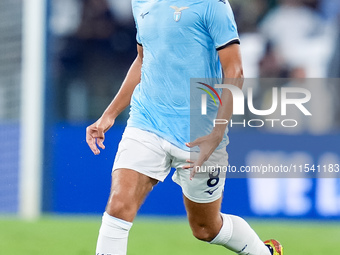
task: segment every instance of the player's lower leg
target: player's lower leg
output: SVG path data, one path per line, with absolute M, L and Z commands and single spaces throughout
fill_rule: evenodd
M 127 244 L 129 231 L 132 225 L 132 223 L 111 216 L 105 212 L 102 218 L 102 224 L 99 233 L 96 250 L 96 255 L 125 255 L 127 251 Z
M 213 244 L 221 245 L 239 254 L 260 255 L 271 255 L 271 253 L 267 246 L 263 243 L 253 229 L 249 225 L 245 220 L 237 216 L 231 215 L 222 214 L 223 222 L 221 230 L 218 234 L 210 243 Z
M 221 245 L 239 254 L 260 255 L 271 255 L 270 251 L 267 246 L 263 243 L 255 232 L 246 221 L 239 217 L 231 215 L 221 214 L 220 211 L 222 199 L 221 198 L 213 202 L 207 203 L 196 203 L 184 196 L 184 201 L 186 208 L 190 225 L 195 237 L 203 241 L 207 241 L 213 244 Z
M 99 233 L 96 251 L 96 255 L 126 255 L 127 249 L 128 234 L 138 210 L 143 202 L 145 198 L 157 181 L 135 171 L 127 169 L 118 169 L 112 173 L 112 180 L 111 191 L 106 210 L 102 218 L 102 224 Z

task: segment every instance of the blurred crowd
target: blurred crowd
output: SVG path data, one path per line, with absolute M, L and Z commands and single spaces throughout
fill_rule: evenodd
M 50 41 L 53 59 L 53 80 L 55 91 L 58 117 L 63 120 L 85 120 L 98 118 L 118 90 L 125 75 L 136 54 L 135 26 L 132 14 L 130 1 L 112 0 L 52 0 L 50 24 L 51 37 Z M 340 0 L 229 0 L 233 8 L 241 39 L 241 46 L 245 78 L 332 78 L 340 77 Z M 318 132 L 328 131 L 330 127 L 338 124 L 340 112 L 337 98 L 340 94 L 340 87 L 335 81 L 314 85 L 308 85 L 313 94 L 321 98 L 316 101 L 318 105 L 310 106 L 316 109 L 315 121 L 305 126 L 317 125 L 321 117 L 328 124 L 317 128 L 313 131 Z M 264 102 L 270 86 L 260 83 L 254 86 L 255 94 Z M 127 112 L 122 115 L 122 120 L 126 118 Z M 329 113 L 328 120 L 325 112 Z M 287 84 L 283 86 L 294 86 Z

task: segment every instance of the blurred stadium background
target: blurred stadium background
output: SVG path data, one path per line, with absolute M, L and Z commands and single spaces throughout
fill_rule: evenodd
M 111 168 L 116 150 L 128 116 L 128 110 L 122 114 L 107 135 L 106 148 L 97 158 L 93 156 L 85 143 L 85 127 L 98 118 L 118 90 L 128 68 L 136 54 L 135 28 L 131 12 L 130 1 L 114 0 L 0 0 L 0 250 L 0 254 L 93 254 L 100 220 L 109 193 Z M 230 135 L 231 143 L 229 147 L 230 164 L 235 166 L 255 164 L 259 161 L 274 164 L 340 164 L 340 106 L 339 102 L 340 52 L 340 0 L 230 0 L 239 29 L 246 78 L 317 78 L 322 81 L 309 88 L 316 99 L 309 106 L 313 111 L 313 118 L 287 134 L 283 129 L 267 130 L 232 128 Z M 262 238 L 278 238 L 284 243 L 288 254 L 337 254 L 337 245 L 340 238 L 340 178 L 333 178 L 227 179 L 223 211 L 249 218 Z M 131 233 L 130 254 L 203 254 L 214 251 L 217 255 L 227 253 L 222 249 L 209 247 L 194 240 L 184 219 L 185 213 L 180 190 L 169 178 L 164 184 L 157 185 L 140 211 L 140 216 Z M 266 105 L 271 84 L 254 86 L 255 96 L 259 105 Z

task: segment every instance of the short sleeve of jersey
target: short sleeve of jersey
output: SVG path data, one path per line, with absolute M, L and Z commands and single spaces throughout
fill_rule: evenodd
M 213 40 L 215 46 L 217 50 L 223 49 L 229 45 L 235 43 L 239 43 L 239 37 L 236 23 L 234 17 L 233 12 L 229 3 L 228 0 L 210 0 L 206 10 L 205 21 L 208 31 Z

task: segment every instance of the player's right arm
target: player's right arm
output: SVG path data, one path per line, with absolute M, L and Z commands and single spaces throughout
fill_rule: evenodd
M 134 90 L 136 86 L 140 83 L 141 77 L 141 71 L 143 59 L 143 47 L 137 44 L 137 50 L 138 54 L 136 58 L 132 64 L 125 78 L 119 91 L 110 104 L 106 109 L 102 115 L 96 122 L 86 128 L 86 141 L 94 154 L 97 155 L 101 152 L 100 151 L 97 146 L 97 145 L 102 149 L 106 149 L 103 143 L 105 138 L 105 132 L 109 130 L 113 125 L 117 116 L 130 104 L 131 98 Z

